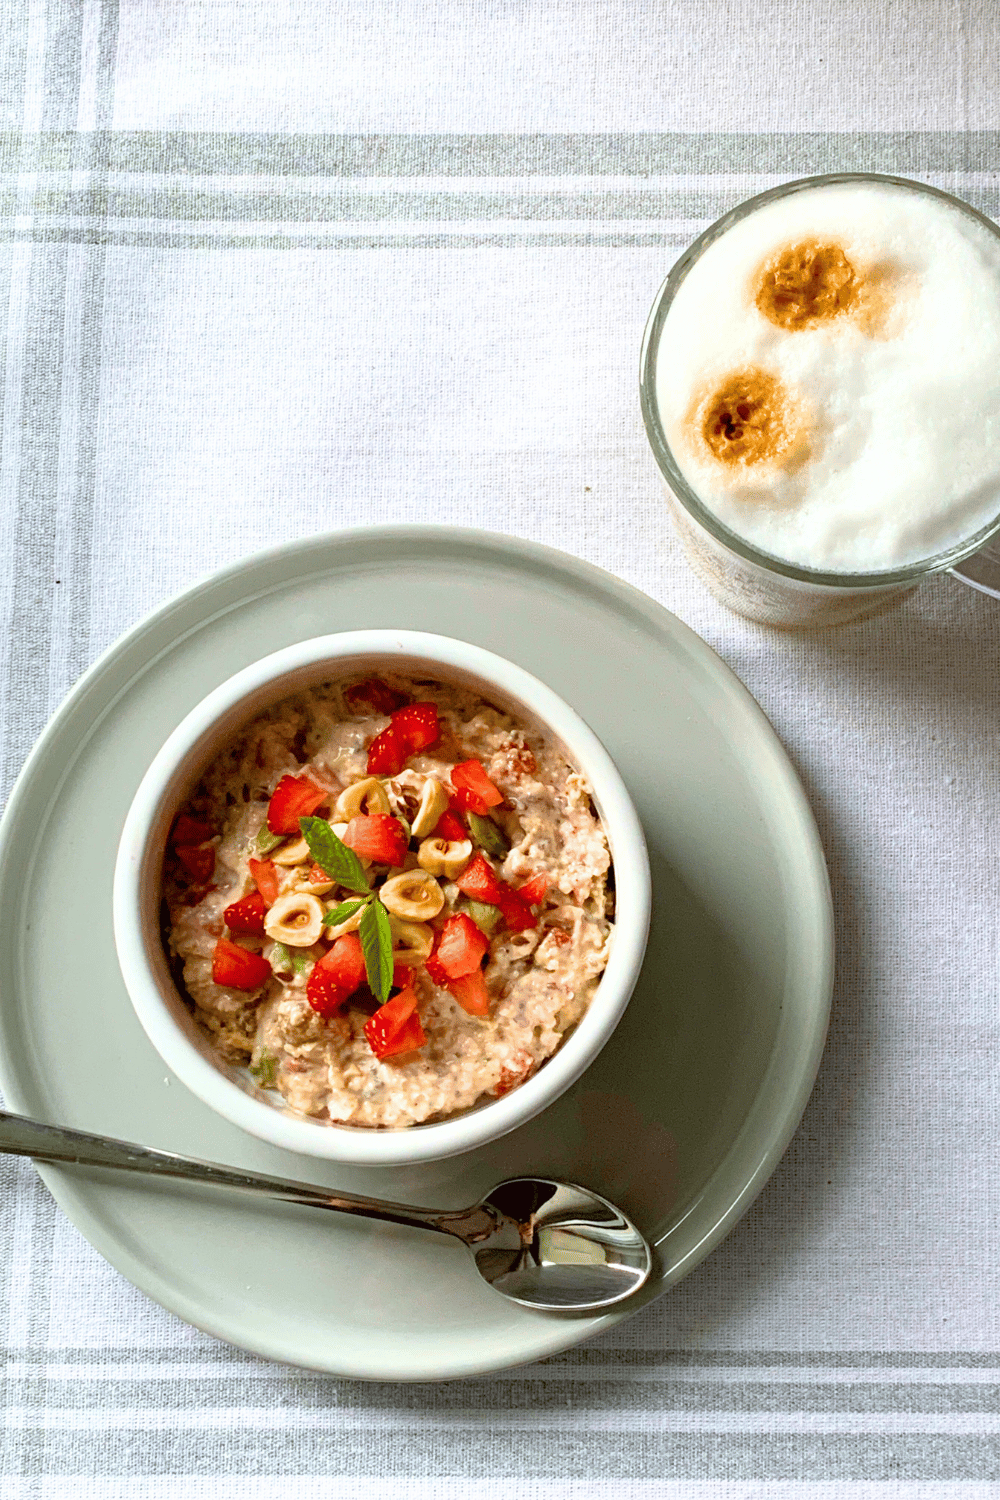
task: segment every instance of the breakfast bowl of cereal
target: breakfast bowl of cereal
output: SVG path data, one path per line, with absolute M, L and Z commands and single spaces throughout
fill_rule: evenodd
M 170 735 L 142 780 L 125 822 L 115 871 L 114 920 L 119 963 L 133 1006 L 150 1040 L 177 1077 L 212 1109 L 255 1136 L 290 1150 L 351 1163 L 392 1165 L 450 1157 L 501 1137 L 545 1109 L 579 1077 L 612 1034 L 639 976 L 649 923 L 651 878 L 641 826 L 620 774 L 592 731 L 554 691 L 509 661 L 466 643 L 420 632 L 378 630 L 331 635 L 297 643 L 249 666 L 209 694 Z

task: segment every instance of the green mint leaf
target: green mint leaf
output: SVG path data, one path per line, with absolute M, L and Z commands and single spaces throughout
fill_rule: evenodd
M 366 874 L 357 856 L 341 840 L 326 821 L 317 817 L 304 817 L 299 820 L 299 826 L 314 860 L 332 880 L 349 890 L 368 895 L 370 888 Z
M 468 816 L 469 827 L 476 842 L 487 852 L 501 859 L 509 852 L 509 844 L 501 829 L 489 818 L 470 812 Z
M 304 952 L 294 948 L 290 953 L 292 968 L 295 973 L 302 973 L 310 962 L 310 960 Z
M 354 916 L 363 907 L 368 904 L 365 900 L 358 900 L 345 902 L 326 912 L 322 920 L 324 926 L 336 926 Z
M 264 1051 L 255 1063 L 250 1066 L 249 1071 L 256 1079 L 261 1087 L 270 1088 L 275 1086 L 278 1064 L 278 1058 Z
M 260 829 L 256 838 L 256 848 L 261 854 L 268 855 L 284 841 L 284 836 L 272 833 L 265 823 Z
M 392 945 L 392 934 L 387 912 L 381 902 L 375 898 L 366 908 L 358 930 L 365 962 L 369 986 L 383 1005 L 388 998 L 393 972 Z

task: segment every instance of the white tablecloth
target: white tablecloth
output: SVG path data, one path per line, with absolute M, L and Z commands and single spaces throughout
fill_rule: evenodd
M 647 309 L 670 263 L 698 230 L 745 195 L 790 176 L 843 167 L 896 171 L 940 184 L 998 213 L 997 10 L 983 0 L 900 0 L 895 4 L 617 0 L 272 0 L 12 0 L 3 8 L 1 317 L 4 325 L 0 672 L 5 787 L 51 711 L 92 658 L 146 611 L 209 570 L 269 543 L 325 529 L 383 521 L 453 521 L 536 538 L 591 560 L 644 589 L 702 633 L 762 702 L 802 774 L 826 842 L 836 903 L 840 964 L 830 1040 L 814 1096 L 784 1162 L 741 1226 L 686 1282 L 610 1334 L 548 1364 L 486 1380 L 412 1388 L 340 1381 L 269 1366 L 193 1331 L 124 1283 L 60 1214 L 27 1164 L 0 1166 L 0 1356 L 3 1362 L 2 1500 L 359 1496 L 732 1497 L 970 1496 L 1000 1493 L 1000 1335 L 996 824 L 1000 606 L 942 578 L 885 619 L 810 637 L 772 635 L 727 615 L 689 573 L 668 526 L 637 410 L 637 353 Z

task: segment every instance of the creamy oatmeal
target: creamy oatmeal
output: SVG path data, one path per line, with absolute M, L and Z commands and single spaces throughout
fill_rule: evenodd
M 248 1066 L 260 1087 L 276 1089 L 295 1113 L 332 1123 L 394 1128 L 442 1118 L 509 1091 L 530 1076 L 558 1047 L 586 1010 L 607 962 L 613 922 L 613 883 L 608 845 L 585 780 L 547 739 L 463 688 L 389 674 L 353 682 L 331 682 L 288 698 L 258 718 L 211 764 L 173 828 L 164 874 L 168 947 L 181 985 L 221 1061 Z

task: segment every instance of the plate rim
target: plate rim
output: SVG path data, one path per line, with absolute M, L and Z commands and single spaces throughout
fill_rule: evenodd
M 95 1179 L 54 1167 L 32 1164 L 58 1205 L 95 1249 L 136 1288 L 173 1315 L 226 1344 L 280 1364 L 343 1378 L 421 1382 L 484 1376 L 554 1356 L 632 1316 L 700 1264 L 743 1217 L 776 1169 L 801 1119 L 812 1091 L 826 1040 L 834 981 L 834 922 L 830 881 L 819 831 L 803 785 L 780 738 L 758 702 L 729 665 L 690 626 L 648 594 L 595 563 L 552 546 L 505 533 L 445 524 L 394 523 L 320 531 L 255 551 L 204 574 L 156 606 L 109 644 L 83 673 L 50 716 L 13 783 L 0 822 L 0 873 L 8 868 L 7 847 L 15 837 L 31 783 L 64 727 L 113 668 L 147 637 L 210 593 L 224 594 L 246 574 L 289 563 L 320 548 L 340 550 L 383 542 L 397 547 L 424 546 L 435 538 L 444 544 L 501 553 L 521 571 L 544 568 L 571 575 L 577 587 L 598 592 L 610 604 L 637 612 L 654 626 L 658 615 L 666 617 L 674 639 L 733 692 L 768 744 L 781 777 L 816 885 L 818 927 L 814 955 L 818 980 L 815 1009 L 805 1033 L 796 1088 L 787 1095 L 768 1147 L 740 1192 L 683 1260 L 667 1268 L 622 1308 L 590 1318 L 538 1318 L 553 1331 L 522 1357 L 472 1360 L 437 1373 L 306 1364 L 259 1337 L 256 1343 L 241 1341 L 193 1306 L 182 1287 L 171 1288 L 169 1296 L 153 1289 L 162 1279 L 88 1205 L 86 1189 Z M 235 608 L 288 586 L 289 578 L 244 591 L 178 632 L 127 675 L 109 701 L 92 715 L 87 730 L 60 768 L 58 788 L 66 782 L 91 735 L 138 675 L 146 675 L 160 656 Z M 0 1048 L 0 1082 L 9 1106 L 20 1110 L 18 1082 Z M 684 1217 L 705 1197 L 749 1126 L 753 1105 L 742 1127 Z M 330 571 L 329 559 L 324 566 L 304 567 L 294 575 L 297 583 Z M 767 1073 L 753 1104 L 759 1103 Z

